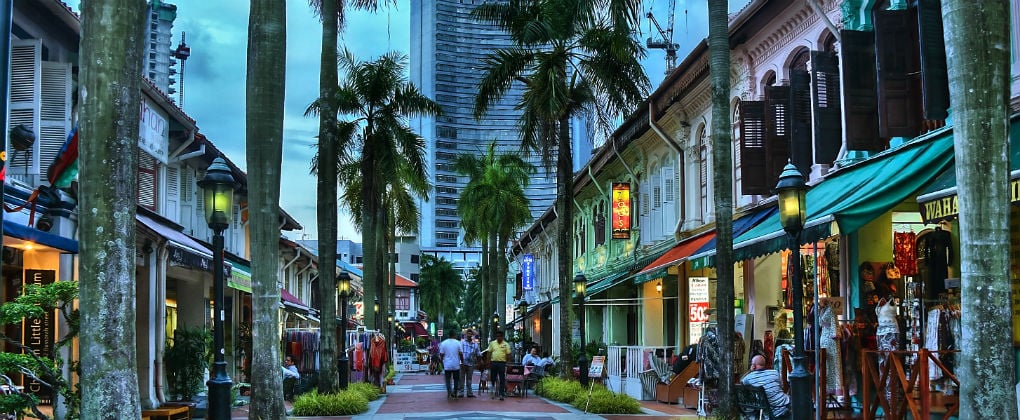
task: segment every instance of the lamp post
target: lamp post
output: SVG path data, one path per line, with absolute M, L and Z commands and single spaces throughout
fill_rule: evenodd
M 224 321 L 225 317 L 224 300 L 224 264 L 223 260 L 224 246 L 223 230 L 229 227 L 233 213 L 233 195 L 237 185 L 229 168 L 222 157 L 217 157 L 207 169 L 204 178 L 197 183 L 204 193 L 205 217 L 209 227 L 214 231 L 213 243 L 214 314 L 214 341 L 215 351 L 212 376 L 207 383 L 208 389 L 208 411 L 210 420 L 230 420 L 230 391 L 233 384 L 226 371 L 224 344 Z
M 340 333 L 341 341 L 340 356 L 338 362 L 339 385 L 341 389 L 347 389 L 349 382 L 349 360 L 347 354 L 347 309 L 351 277 L 346 271 L 341 271 L 337 278 L 338 291 L 341 299 L 340 312 Z
M 522 296 L 518 303 L 517 309 L 520 315 L 522 325 L 521 330 L 520 336 L 521 340 L 521 359 L 523 363 L 523 358 L 530 350 L 530 343 L 526 343 L 524 340 L 524 334 L 527 327 L 526 316 L 528 308 L 528 304 L 524 297 Z
M 792 252 L 792 274 L 789 285 L 793 290 L 792 296 L 793 302 L 795 347 L 792 359 L 793 371 L 789 374 L 792 416 L 794 420 L 805 420 L 811 418 L 813 407 L 810 399 L 811 391 L 810 377 L 805 366 L 803 319 L 803 286 L 800 279 L 801 273 L 799 238 L 806 218 L 805 198 L 807 189 L 803 176 L 795 166 L 788 162 L 779 178 L 777 188 L 781 224 L 789 237 L 789 247 Z
M 579 378 L 581 385 L 588 386 L 588 362 L 585 349 L 586 345 L 585 334 L 585 301 L 586 285 L 587 279 L 583 273 L 579 272 L 575 276 L 573 281 L 576 294 L 579 301 L 579 313 L 578 318 L 579 322 L 580 342 L 580 350 L 578 358 Z
M 376 330 L 380 331 L 382 330 L 379 324 L 379 299 L 377 295 L 374 299 L 373 310 L 374 317 L 373 322 L 374 327 L 375 325 Z
M 493 339 L 495 338 L 495 335 L 499 328 L 500 317 L 499 316 L 498 311 L 493 313 L 492 318 L 492 324 L 493 326 L 491 334 L 490 334 Z

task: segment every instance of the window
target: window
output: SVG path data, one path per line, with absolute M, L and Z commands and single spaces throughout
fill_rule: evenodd
M 399 288 L 394 290 L 395 294 L 395 310 L 405 311 L 410 310 L 410 291 L 406 289 Z
M 418 264 L 420 259 L 420 255 L 418 254 L 412 254 L 410 257 L 410 262 L 413 264 Z
M 707 220 L 709 212 L 708 205 L 708 189 L 710 172 L 709 169 L 709 153 L 708 140 L 704 124 L 698 132 L 699 168 L 700 173 L 699 180 L 699 200 L 701 209 L 702 221 Z
M 436 177 L 437 182 L 454 183 L 458 182 L 457 181 L 457 176 L 451 175 L 447 175 L 437 174 Z
M 594 245 L 597 247 L 605 244 L 606 238 L 606 201 L 601 201 L 598 205 L 594 207 L 592 217 L 594 233 Z
M 138 204 L 147 209 L 154 211 L 158 211 L 157 205 L 158 197 L 158 193 L 159 165 L 156 159 L 145 152 L 139 152 L 138 167 L 138 183 L 137 187 L 138 199 Z

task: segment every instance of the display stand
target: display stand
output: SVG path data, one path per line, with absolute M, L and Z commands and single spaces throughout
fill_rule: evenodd
M 589 387 L 587 399 L 585 404 L 584 413 L 587 414 L 591 398 L 593 387 L 595 383 L 595 379 L 602 379 L 605 372 L 605 366 L 606 356 L 594 356 L 592 359 L 588 374 L 589 382 Z

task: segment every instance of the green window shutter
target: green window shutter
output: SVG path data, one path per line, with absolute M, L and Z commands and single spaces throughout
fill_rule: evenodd
M 854 150 L 880 151 L 886 148 L 878 136 L 877 96 L 874 34 L 869 32 L 841 30 L 842 85 L 846 90 L 843 96 L 843 106 L 846 116 L 846 133 L 847 149 Z
M 912 12 L 905 10 L 885 10 L 875 12 L 874 20 L 878 73 L 878 101 L 879 133 L 881 137 L 914 137 L 919 134 L 920 126 L 919 98 L 917 92 L 915 75 L 917 71 L 915 57 L 917 51 L 910 47 L 914 38 L 914 22 L 910 19 Z
M 790 86 L 770 86 L 766 88 L 765 107 L 765 124 L 766 128 L 765 145 L 766 161 L 765 184 L 771 186 L 776 185 L 779 176 L 783 168 L 791 157 L 790 142 L 790 134 L 791 130 L 790 123 Z
M 768 195 L 771 188 L 766 182 L 765 122 L 764 101 L 741 101 L 738 106 L 739 110 L 740 143 L 742 190 L 742 195 Z
M 944 39 L 941 0 L 918 0 L 917 4 L 918 22 L 918 32 L 920 49 L 921 80 L 922 84 L 924 120 L 945 120 L 948 116 L 947 110 L 950 104 L 948 86 L 947 63 Z
M 812 103 L 810 87 L 811 77 L 807 71 L 792 69 L 790 76 L 790 110 L 789 114 L 790 124 L 790 156 L 792 161 L 805 177 L 809 175 L 813 162 L 812 139 Z
M 840 101 L 839 68 L 838 59 L 835 53 L 824 51 L 811 51 L 812 84 L 814 88 L 813 102 L 814 118 L 813 130 L 814 134 L 815 161 L 820 164 L 831 164 L 836 158 L 842 143 L 842 119 Z

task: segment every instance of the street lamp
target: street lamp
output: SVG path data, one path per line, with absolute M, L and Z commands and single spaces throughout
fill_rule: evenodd
M 579 272 L 575 276 L 573 282 L 576 294 L 579 301 L 579 316 L 578 314 L 580 337 L 580 353 L 578 357 L 579 379 L 582 385 L 587 386 L 588 382 L 588 362 L 585 349 L 585 308 L 584 308 L 587 279 L 583 273 Z
M 204 178 L 196 183 L 204 191 L 205 217 L 209 227 L 214 231 L 213 240 L 213 254 L 214 304 L 216 313 L 214 317 L 214 341 L 215 351 L 212 376 L 207 383 L 208 389 L 208 411 L 210 419 L 229 420 L 231 415 L 230 391 L 233 384 L 226 371 L 224 344 L 224 321 L 225 317 L 224 300 L 224 244 L 223 231 L 230 225 L 233 212 L 233 195 L 238 186 L 233 177 L 231 171 L 222 157 L 217 157 L 207 169 Z
M 337 278 L 337 285 L 341 300 L 340 313 L 340 324 L 341 350 L 340 357 L 338 361 L 339 383 L 340 389 L 347 389 L 349 382 L 349 360 L 347 354 L 347 309 L 351 278 L 349 274 L 345 271 L 341 271 Z
M 373 312 L 374 316 L 373 323 L 377 330 L 382 330 L 379 326 L 379 300 L 378 296 L 375 296 L 374 301 L 373 308 Z
M 498 311 L 493 313 L 492 318 L 492 322 L 493 328 L 491 334 L 492 337 L 494 338 L 497 331 L 498 331 L 499 327 L 500 318 L 498 312 Z
M 794 420 L 804 420 L 812 417 L 812 410 L 810 377 L 805 366 L 803 319 L 803 286 L 800 279 L 801 273 L 799 238 L 806 218 L 805 198 L 807 189 L 803 176 L 795 166 L 788 162 L 781 174 L 776 188 L 778 194 L 780 221 L 789 238 L 789 247 L 792 252 L 792 273 L 789 286 L 793 289 L 793 300 L 795 347 L 792 359 L 793 370 L 789 375 L 791 390 L 791 407 Z
M 527 327 L 526 316 L 528 308 L 528 303 L 522 296 L 518 303 L 517 310 L 520 315 L 522 327 L 521 330 L 521 344 L 522 346 L 521 351 L 522 363 L 524 355 L 530 351 L 529 344 L 531 343 L 525 343 L 523 339 L 525 331 Z

